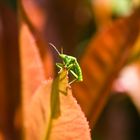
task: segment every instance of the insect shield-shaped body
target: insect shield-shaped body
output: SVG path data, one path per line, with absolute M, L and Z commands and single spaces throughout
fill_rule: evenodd
M 76 81 L 83 81 L 82 72 L 80 67 L 78 63 L 76 58 L 72 56 L 67 55 L 59 52 L 54 45 L 50 43 L 50 44 L 56 51 L 61 58 L 63 62 L 64 63 L 56 63 L 57 67 L 61 68 L 60 69 L 60 71 L 65 68 L 66 69 L 73 75 L 75 79 L 70 82 L 69 84 L 71 84 Z

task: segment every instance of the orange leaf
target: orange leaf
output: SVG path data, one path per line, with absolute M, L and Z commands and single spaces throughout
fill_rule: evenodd
M 39 50 L 44 50 L 42 45 L 46 44 L 43 41 L 42 36 L 37 34 L 36 26 L 32 25 L 33 24 L 27 16 L 24 10 L 24 7 L 20 7 L 21 11 L 20 40 L 21 61 L 22 79 L 22 85 L 23 105 L 23 109 L 25 132 L 25 139 L 29 140 L 33 139 L 40 140 L 45 140 L 49 139 L 54 140 L 73 139 L 86 140 L 90 139 L 90 135 L 88 125 L 84 115 L 81 110 L 79 106 L 71 94 L 71 90 L 69 88 L 67 95 L 62 93 L 67 92 L 68 80 L 66 74 L 60 74 L 59 79 L 54 80 L 53 85 L 51 80 L 46 82 L 42 81 L 46 81 L 45 64 L 47 64 L 47 70 L 51 76 L 53 71 L 52 66 L 52 62 L 51 57 L 47 51 L 45 52 Z M 47 62 L 51 63 L 45 63 L 44 58 L 47 58 Z M 35 41 L 39 39 L 39 43 Z
M 39 31 L 38 33 L 38 30 L 36 26 L 32 25 L 32 23 L 26 14 L 23 6 L 21 2 L 19 7 L 20 15 L 20 44 L 21 64 L 21 68 L 22 82 L 23 106 L 28 105 L 28 104 L 30 101 L 33 94 L 40 84 L 41 82 L 42 81 L 48 78 L 53 76 L 53 62 L 52 57 L 47 48 L 47 43 L 48 42 L 44 41 L 43 37 Z M 43 29 L 43 28 L 40 24 L 40 31 L 42 27 L 42 31 Z M 36 16 L 38 15 L 33 15 Z
M 90 136 L 88 124 L 83 113 L 80 108 L 76 101 L 73 97 L 70 88 L 67 88 L 67 95 L 63 94 L 62 90 L 66 89 L 63 87 L 68 87 L 68 81 L 66 74 L 67 75 L 64 71 L 60 74 L 60 78 L 55 82 L 57 82 L 56 84 L 52 83 L 52 80 L 47 81 L 43 82 L 34 95 L 31 102 L 26 110 L 25 127 L 26 140 L 32 140 L 30 139 L 41 140 L 49 140 L 47 139 L 54 140 L 84 140 L 90 140 Z M 60 115 L 56 117 L 52 117 L 53 109 L 57 108 L 60 105 Z M 57 98 L 58 100 L 56 100 L 55 101 L 51 98 L 52 94 L 59 94 L 59 98 Z M 56 106 L 51 107 L 51 102 L 55 102 L 54 103 Z M 55 93 L 54 89 L 58 89 L 58 93 Z M 57 103 L 59 99 L 61 104 L 57 104 Z M 51 85 L 54 84 L 54 86 Z
M 138 36 L 139 30 L 139 24 L 140 14 L 139 10 L 134 13 L 134 14 L 127 18 L 118 20 L 113 23 L 112 25 L 105 28 L 97 34 L 95 38 L 92 39 L 86 51 L 81 60 L 81 65 L 83 72 L 84 82 L 76 85 L 75 83 L 74 88 L 74 93 L 77 99 L 89 120 L 90 122 L 91 127 L 93 127 L 100 113 L 106 102 L 110 92 L 112 82 L 116 77 L 121 68 L 123 67 L 130 53 L 134 43 Z

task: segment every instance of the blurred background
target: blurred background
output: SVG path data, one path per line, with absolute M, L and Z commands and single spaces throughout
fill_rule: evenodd
M 140 68 L 140 37 L 139 33 L 140 25 L 140 0 L 61 0 L 57 1 L 53 0 L 32 0 L 28 1 L 24 0 L 19 1 L 13 0 L 0 0 L 0 140 L 13 140 L 20 139 L 22 129 L 19 120 L 15 119 L 22 102 L 21 95 L 21 80 L 22 70 L 19 49 L 19 40 L 20 30 L 19 21 L 23 21 L 34 35 L 34 38 L 40 43 L 38 47 L 44 61 L 43 45 L 47 48 L 49 53 L 53 58 L 54 63 L 59 61 L 57 54 L 50 48 L 45 45 L 50 42 L 54 44 L 59 51 L 63 47 L 65 53 L 77 57 L 83 72 L 84 82 L 80 83 L 74 83 L 72 86 L 73 90 L 73 94 L 76 98 L 87 118 L 91 129 L 91 136 L 93 140 L 140 140 Z M 49 71 L 47 67 L 46 72 L 48 77 L 53 75 L 53 68 Z M 48 64 L 48 60 L 44 64 Z

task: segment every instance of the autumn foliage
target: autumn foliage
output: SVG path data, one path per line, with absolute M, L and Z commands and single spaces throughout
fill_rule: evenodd
M 86 3 L 84 0 L 80 1 L 71 1 L 67 2 L 62 0 L 56 3 L 49 0 L 32 0 L 28 1 L 24 0 L 18 0 L 16 10 L 13 9 L 5 3 L 1 3 L 0 8 L 0 93 L 0 140 L 85 140 L 91 140 L 91 132 L 94 136 L 94 128 L 110 97 L 111 93 L 118 90 L 118 88 L 112 88 L 122 69 L 131 63 L 134 63 L 136 67 L 139 67 L 139 62 L 140 46 L 139 42 L 140 16 L 140 8 L 134 8 L 133 11 L 126 16 L 119 16 L 113 19 L 111 10 L 103 4 L 101 9 L 97 5 Z M 81 67 L 83 76 L 83 82 L 76 82 L 71 85 L 68 84 L 73 78 L 65 68 L 58 73 L 55 64 L 56 62 L 61 61 L 58 55 L 49 46 L 50 41 L 52 43 L 60 50 L 61 44 L 63 47 L 64 53 L 76 56 Z M 129 92 L 129 90 L 125 90 L 125 92 Z M 103 10 L 104 14 L 100 11 Z

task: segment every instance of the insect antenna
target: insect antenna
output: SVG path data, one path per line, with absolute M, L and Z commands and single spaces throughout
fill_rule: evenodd
M 63 47 L 61 47 L 61 54 L 63 54 Z
M 53 47 L 56 51 L 58 54 L 59 56 L 60 54 L 60 53 L 55 46 L 51 43 L 48 44 Z

